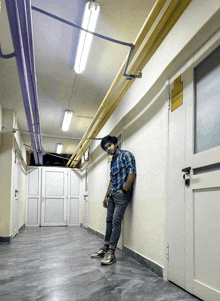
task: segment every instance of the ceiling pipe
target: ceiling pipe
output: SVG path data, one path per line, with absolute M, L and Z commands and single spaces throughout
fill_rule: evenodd
M 167 9 L 153 32 L 138 56 L 132 64 L 130 71 L 133 73 L 138 70 L 142 70 L 143 68 L 153 55 L 165 38 L 179 18 L 183 12 L 192 0 L 180 1 L 182 0 L 173 0 Z M 123 80 L 123 81 L 115 93 L 108 105 L 101 118 L 93 130 L 90 130 L 90 134 L 86 133 L 88 138 L 96 136 L 112 114 L 121 100 L 124 96 L 133 83 L 135 81 L 129 81 Z M 74 158 L 74 162 L 70 164 L 70 160 L 67 164 L 73 167 L 77 164 L 81 158 L 92 142 L 88 141 L 84 142 L 82 141 L 73 155 L 70 159 Z M 145 37 L 142 37 L 142 42 Z M 80 149 L 78 154 L 79 147 Z
M 26 2 L 20 2 L 24 4 L 22 12 L 22 15 L 25 16 L 25 12 L 26 10 L 27 37 L 28 43 L 29 57 L 28 55 L 30 62 L 30 81 L 31 87 L 33 91 L 33 97 L 31 97 L 31 101 L 32 105 L 34 119 L 35 125 L 35 130 L 38 134 L 37 145 L 39 150 L 38 152 L 39 160 L 39 164 L 42 165 L 43 163 L 43 156 L 45 153 L 44 149 L 43 151 L 42 140 L 42 136 L 40 122 L 39 109 L 38 100 L 37 87 L 36 76 L 36 72 L 34 56 L 34 45 L 33 41 L 32 24 L 31 5 L 31 1 L 29 0 L 24 1 Z
M 166 1 L 167 0 L 157 0 L 152 9 L 141 30 L 134 43 L 134 48 L 131 54 L 130 61 L 131 61 L 137 52 L 143 41 L 150 29 L 163 7 Z M 88 137 L 89 134 L 101 115 L 112 96 L 120 81 L 123 77 L 123 73 L 127 62 L 127 58 L 126 58 L 123 63 L 111 85 L 109 89 L 93 119 L 83 137 L 84 138 Z M 71 167 L 72 166 L 71 162 L 84 143 L 84 140 L 82 140 L 77 147 L 77 148 L 71 157 L 67 164 L 68 167 L 71 163 Z
M 15 55 L 21 88 L 23 99 L 29 130 L 31 132 L 35 132 L 40 133 L 39 111 L 38 109 L 35 78 L 35 72 L 33 56 L 33 43 L 30 37 L 32 34 L 31 30 L 30 13 L 30 9 L 28 9 L 28 5 L 30 6 L 29 0 L 25 1 L 12 0 L 6 0 L 6 5 L 10 27 L 12 38 L 13 43 L 15 51 Z M 41 140 L 37 134 L 30 133 L 31 141 L 33 148 L 33 152 L 34 156 L 35 164 L 42 164 L 42 157 L 44 153 L 42 146 Z M 29 11 L 29 14 L 26 13 Z

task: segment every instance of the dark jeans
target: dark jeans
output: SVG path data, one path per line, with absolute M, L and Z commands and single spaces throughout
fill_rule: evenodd
M 113 194 L 113 195 L 109 197 L 108 202 L 107 214 L 106 223 L 106 229 L 105 240 L 104 244 L 108 246 L 109 246 L 110 249 L 115 250 L 120 236 L 121 230 L 121 225 L 125 212 L 126 209 L 130 201 L 131 197 L 131 193 L 129 190 L 126 194 L 122 193 Z

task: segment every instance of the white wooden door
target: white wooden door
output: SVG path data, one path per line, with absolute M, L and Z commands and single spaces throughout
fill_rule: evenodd
M 219 133 L 220 123 L 220 50 L 213 52 L 220 43 L 220 35 L 218 34 L 205 45 L 176 75 L 181 74 L 183 85 L 183 105 L 178 108 L 170 114 L 169 145 L 168 218 L 168 240 L 169 252 L 168 279 L 205 301 L 220 301 L 220 295 L 220 170 L 220 137 Z M 185 173 L 185 179 L 182 178 Z
M 71 170 L 70 170 L 68 174 L 69 174 L 69 211 L 68 209 L 69 215 L 69 220 L 68 224 L 73 226 L 81 224 L 80 223 L 79 215 L 80 201 L 80 182 L 81 178 L 80 173 L 78 170 L 73 170 L 75 169 Z
M 41 226 L 67 226 L 67 206 L 68 202 L 67 181 L 67 170 L 62 168 L 48 168 L 44 167 L 46 168 L 42 168 L 42 187 L 41 220 Z
M 42 169 L 38 167 L 29 167 L 27 170 L 28 181 L 27 198 L 27 216 L 26 218 L 27 222 L 27 226 L 39 227 L 41 218 L 40 214 L 41 210 L 41 201 L 40 203 L 41 197 L 41 171 Z
M 15 158 L 13 174 L 14 174 L 13 185 L 13 195 L 12 214 L 12 237 L 16 236 L 18 234 L 19 228 L 19 200 L 20 182 L 20 163 L 19 158 L 16 156 L 16 152 L 15 154 Z
M 186 212 L 185 217 L 186 225 L 185 229 L 186 269 L 186 289 L 203 299 L 209 301 L 220 301 L 220 162 L 220 56 L 220 47 L 207 57 L 205 52 L 201 57 L 195 58 L 192 66 L 186 70 L 186 94 L 185 98 L 186 108 L 186 138 L 185 161 L 185 167 L 191 167 L 191 172 L 189 177 L 190 185 L 185 187 L 185 200 Z M 195 97 L 194 102 L 191 100 Z

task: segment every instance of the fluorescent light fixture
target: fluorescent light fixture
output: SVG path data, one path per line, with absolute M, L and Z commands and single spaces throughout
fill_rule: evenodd
M 79 40 L 76 57 L 75 62 L 74 69 L 77 74 L 82 73 L 85 69 L 86 64 L 90 47 L 92 41 L 93 35 L 82 30 L 81 29 Z M 100 8 L 99 4 L 94 1 L 90 1 L 86 3 L 82 22 L 81 27 L 90 31 L 94 32 L 97 20 L 99 14 Z
M 69 128 L 73 113 L 72 112 L 68 110 L 67 112 L 66 110 L 64 117 L 62 127 L 62 131 L 67 131 Z
M 63 144 L 59 143 L 57 145 L 57 152 L 56 150 L 57 154 L 61 154 L 62 152 Z

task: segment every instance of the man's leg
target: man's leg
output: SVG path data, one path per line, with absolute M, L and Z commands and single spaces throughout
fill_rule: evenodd
M 118 241 L 120 237 L 122 220 L 123 220 L 126 209 L 130 201 L 130 192 L 128 192 L 124 194 L 120 193 L 118 193 L 114 195 L 115 208 L 113 216 L 112 225 L 112 232 L 109 245 L 109 249 L 113 250 L 113 252 L 116 248 Z
M 107 252 L 109 249 L 109 242 L 111 237 L 112 231 L 112 223 L 113 215 L 115 207 L 114 201 L 113 201 L 112 197 L 109 197 L 108 202 L 107 214 L 106 221 L 106 232 L 105 237 L 104 246 L 99 250 L 91 255 L 92 258 L 97 258 L 104 257 L 104 256 Z
M 112 233 L 112 222 L 115 208 L 115 204 L 112 195 L 108 200 L 108 204 L 106 220 L 106 229 L 104 242 L 104 246 L 107 250 L 109 247 L 110 240 Z
M 112 231 L 109 243 L 109 252 L 105 254 L 104 258 L 101 262 L 101 264 L 108 265 L 113 263 L 117 261 L 116 260 L 114 253 L 120 236 L 121 230 L 121 225 L 125 212 L 126 209 L 130 201 L 130 192 L 125 193 L 127 194 L 122 194 L 120 193 L 113 195 L 114 205 L 115 203 L 115 208 L 112 221 Z

